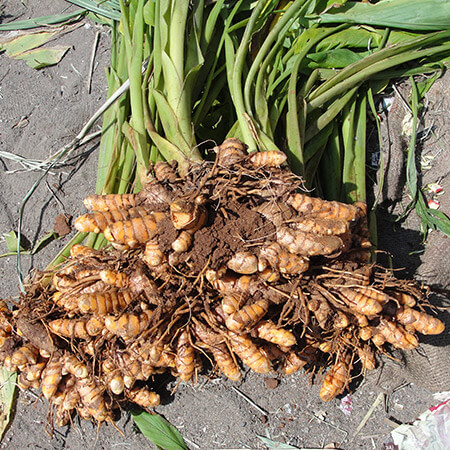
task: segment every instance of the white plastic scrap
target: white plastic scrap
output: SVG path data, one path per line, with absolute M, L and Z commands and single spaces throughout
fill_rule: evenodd
M 350 395 L 347 394 L 346 396 L 341 399 L 340 406 L 339 406 L 341 410 L 346 416 L 350 416 L 352 412 L 353 408 L 352 400 L 350 396 Z
M 450 450 L 450 396 L 445 401 L 421 414 L 418 419 L 415 420 L 412 425 L 402 425 L 391 432 L 392 437 L 399 450 L 415 450 L 419 449 L 436 450 Z

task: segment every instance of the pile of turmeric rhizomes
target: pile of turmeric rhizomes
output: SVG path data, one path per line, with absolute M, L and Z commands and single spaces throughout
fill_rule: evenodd
M 443 332 L 443 323 L 424 312 L 426 291 L 413 282 L 395 279 L 392 272 L 369 263 L 371 252 L 368 236 L 365 204 L 350 205 L 313 198 L 302 189 L 302 180 L 284 166 L 285 154 L 274 151 L 247 154 L 245 146 L 238 139 L 229 139 L 216 148 L 215 162 L 192 163 L 181 176 L 174 165 L 161 162 L 155 164 L 140 194 L 88 196 L 84 203 L 91 212 L 76 219 L 75 226 L 79 231 L 103 233 L 111 245 L 99 251 L 78 244 L 72 247 L 70 258 L 54 272 L 37 274 L 12 312 L 3 304 L 0 312 L 1 362 L 11 370 L 18 369 L 21 388 L 41 388 L 60 426 L 68 422 L 73 412 L 100 422 L 113 421 L 113 410 L 130 401 L 148 409 L 159 404 L 159 395 L 150 388 L 153 375 L 169 371 L 184 382 L 195 380 L 202 371 L 221 373 L 235 382 L 241 378 L 241 364 L 260 374 L 278 370 L 288 375 L 304 368 L 317 372 L 329 367 L 321 385 L 320 398 L 327 402 L 344 391 L 355 373 L 376 368 L 375 355 L 390 348 L 413 349 L 419 344 L 415 333 L 436 334 Z

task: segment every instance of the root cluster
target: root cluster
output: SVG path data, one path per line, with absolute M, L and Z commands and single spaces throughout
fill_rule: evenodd
M 32 282 L 12 313 L 3 302 L 0 312 L 0 360 L 11 370 L 18 369 L 21 388 L 40 388 L 54 409 L 58 425 L 67 424 L 73 412 L 101 423 L 113 420 L 112 410 L 130 401 L 148 409 L 159 404 L 159 395 L 149 388 L 154 375 L 168 371 L 183 381 L 195 380 L 204 365 L 234 381 L 240 380 L 242 364 L 259 374 L 278 370 L 288 375 L 305 368 L 316 373 L 328 367 L 319 396 L 326 402 L 344 391 L 353 375 L 376 368 L 375 354 L 390 348 L 412 349 L 418 345 L 416 333 L 435 334 L 443 332 L 443 323 L 424 312 L 426 293 L 413 282 L 396 279 L 391 272 L 368 262 L 371 256 L 364 203 L 350 205 L 316 199 L 301 191 L 303 181 L 283 166 L 285 155 L 277 152 L 247 154 L 245 146 L 236 139 L 229 139 L 216 149 L 216 161 L 193 164 L 182 177 L 173 164 L 157 163 L 140 194 L 88 196 L 84 203 L 91 212 L 76 219 L 77 230 L 104 234 L 111 245 L 100 251 L 79 245 L 73 246 L 70 257 L 54 274 L 42 274 Z

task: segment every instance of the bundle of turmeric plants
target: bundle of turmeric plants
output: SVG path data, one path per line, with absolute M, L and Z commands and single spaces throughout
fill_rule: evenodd
M 110 98 L 123 94 L 104 115 L 96 193 L 84 199 L 89 212 L 74 222 L 79 231 L 61 257 L 29 282 L 12 311 L 0 303 L 0 363 L 19 372 L 18 383 L 22 388 L 41 388 L 57 425 L 68 423 L 74 414 L 100 423 L 114 421 L 113 411 L 130 402 L 147 409 L 160 404 L 153 380 L 156 374 L 170 373 L 185 382 L 213 372 L 238 382 L 244 367 L 259 373 L 278 371 L 287 376 L 304 368 L 313 373 L 325 372 L 319 397 L 327 402 L 344 391 L 352 378 L 376 367 L 376 355 L 393 348 L 410 349 L 418 345 L 416 333 L 440 334 L 444 324 L 425 312 L 427 291 L 415 283 L 396 279 L 391 272 L 372 263 L 366 211 L 365 144 L 367 105 L 377 117 L 374 97 L 395 77 L 426 73 L 439 74 L 449 49 L 449 31 L 438 23 L 428 35 L 421 32 L 427 20 L 410 17 L 411 3 L 362 5 L 358 21 L 373 26 L 361 28 L 326 3 L 309 0 L 244 2 L 240 1 L 135 0 L 94 4 L 96 15 L 113 4 L 111 65 L 107 72 Z M 448 222 L 442 213 L 421 208 L 426 225 L 449 233 Z M 415 205 L 424 200 L 415 184 L 414 145 L 413 140 L 408 159 L 409 186 Z M 234 137 L 215 148 L 215 161 L 204 161 L 210 140 L 219 142 L 233 135 L 242 139 L 255 153 Z M 417 89 L 412 104 L 415 121 L 418 115 Z M 410 26 L 407 33 L 398 17 L 402 12 Z M 352 205 L 322 200 L 314 196 L 356 203 Z M 414 1 L 415 8 L 425 13 L 422 2 Z
M 0 312 L 0 360 L 8 369 L 18 369 L 21 388 L 40 387 L 55 413 L 57 424 L 66 424 L 74 412 L 98 422 L 113 421 L 113 410 L 130 401 L 148 409 L 159 404 L 159 396 L 150 385 L 153 375 L 168 372 L 186 382 L 213 371 L 235 381 L 240 379 L 242 365 L 260 374 L 279 370 L 287 376 L 303 368 L 316 372 L 327 370 L 319 397 L 326 402 L 343 392 L 354 375 L 376 367 L 376 354 L 387 351 L 387 345 L 410 350 L 419 344 L 415 333 L 436 334 L 443 332 L 443 323 L 424 312 L 426 291 L 410 281 L 397 280 L 389 271 L 370 263 L 366 210 L 363 202 L 351 205 L 309 197 L 301 179 L 284 166 L 286 155 L 277 151 L 247 153 L 245 144 L 232 137 L 213 149 L 217 154 L 214 162 L 193 162 L 180 174 L 175 164 L 157 162 L 148 173 L 148 180 L 138 194 L 89 195 L 84 201 L 90 212 L 79 217 L 74 224 L 82 232 L 103 233 L 110 245 L 99 251 L 79 244 L 72 247 L 70 257 L 53 272 L 37 274 L 11 313 L 3 303 Z

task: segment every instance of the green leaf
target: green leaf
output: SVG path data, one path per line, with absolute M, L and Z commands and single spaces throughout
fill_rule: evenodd
M 423 193 L 418 187 L 418 179 L 415 156 L 417 131 L 419 108 L 419 100 L 417 86 L 412 77 L 410 77 L 412 88 L 411 103 L 411 107 L 413 114 L 412 134 L 408 150 L 406 170 L 407 184 L 412 200 L 405 212 L 396 220 L 398 221 L 407 215 L 413 207 L 421 220 L 422 229 L 425 239 L 428 233 L 429 229 L 438 229 L 448 236 L 450 236 L 450 220 L 443 212 L 430 209 L 426 203 Z
M 308 43 L 316 40 L 319 41 L 319 38 L 327 32 L 327 29 L 321 28 L 313 27 L 315 28 L 308 28 L 296 38 L 293 48 L 294 48 L 294 53 L 299 53 L 303 52 Z
M 449 237 L 450 237 L 450 218 L 441 211 L 434 210 L 429 208 L 427 208 L 430 223 L 437 229 L 441 231 Z
M 406 42 L 416 37 L 420 36 L 420 34 L 397 30 L 390 30 L 389 36 L 388 38 L 388 42 L 390 45 L 399 44 Z
M 0 39 L 0 51 L 6 51 L 6 54 L 10 57 L 14 57 L 19 54 L 26 51 L 36 48 L 44 44 L 57 34 L 57 30 L 53 32 L 42 32 L 38 33 L 34 32 L 27 33 L 14 38 L 6 38 Z
M 154 26 L 155 22 L 155 2 L 153 1 L 147 1 L 144 7 L 143 14 L 144 20 L 146 24 L 152 27 Z
M 25 255 L 34 254 L 41 250 L 47 245 L 54 240 L 58 239 L 58 235 L 53 231 L 46 233 L 34 246 L 31 250 L 27 250 L 26 248 L 21 245 L 20 248 L 20 252 Z M 8 233 L 4 233 L 3 237 L 5 240 L 9 252 L 0 255 L 0 258 L 3 257 L 15 255 L 17 254 L 17 235 L 15 231 L 11 231 Z M 21 241 L 23 243 L 23 237 Z
M 181 435 L 176 428 L 165 419 L 159 415 L 155 414 L 155 415 L 144 412 L 132 412 L 132 417 L 142 433 L 156 445 L 161 447 L 166 450 L 189 450 Z
M 165 159 L 165 160 L 170 162 L 174 161 L 174 160 L 178 162 L 181 173 L 189 164 L 187 159 L 184 155 L 182 151 L 175 145 L 169 141 L 158 134 L 157 132 L 149 130 L 148 132 L 150 137 L 158 149 Z
M 64 14 L 47 16 L 43 16 L 26 20 L 14 21 L 8 23 L 0 24 L 0 31 L 13 31 L 18 30 L 31 29 L 40 27 L 45 26 L 59 24 L 63 24 L 74 19 L 78 18 L 85 13 L 85 10 L 78 9 L 70 13 Z
M 14 59 L 23 60 L 33 69 L 38 69 L 49 66 L 57 64 L 71 47 L 69 46 L 57 46 L 49 48 L 40 48 L 28 51 L 14 56 Z
M 412 198 L 412 202 L 414 205 L 417 201 L 417 195 L 418 191 L 417 180 L 418 179 L 417 174 L 416 162 L 415 158 L 416 142 L 416 138 L 418 119 L 419 109 L 417 88 L 411 76 L 412 90 L 412 98 L 411 107 L 413 115 L 412 122 L 412 134 L 408 151 L 407 157 L 406 172 L 407 184 L 410 194 Z
M 450 2 L 447 0 L 384 0 L 374 4 L 359 2 L 347 2 L 344 6 L 331 9 L 327 13 L 319 15 L 322 23 L 350 23 L 374 25 L 385 27 L 399 28 L 417 31 L 424 31 L 450 29 Z
M 203 33 L 206 44 L 209 44 L 212 38 L 215 28 L 217 20 L 220 14 L 224 4 L 224 0 L 218 0 L 209 14 L 205 26 L 204 33 Z
M 355 87 L 347 92 L 343 93 L 332 103 L 328 106 L 325 112 L 319 116 L 320 117 L 315 118 L 314 114 L 309 114 L 308 121 L 306 128 L 305 139 L 304 137 L 305 142 L 309 142 L 316 134 L 322 130 L 335 119 L 340 112 L 344 109 L 347 104 L 353 97 L 357 91 L 359 87 Z M 309 158 L 305 154 L 305 159 Z
M 16 385 L 17 373 L 8 371 L 5 367 L 0 367 L 0 435 L 0 441 L 2 438 L 5 430 L 9 423 L 10 419 L 10 414 L 16 390 Z
M 306 65 L 310 68 L 326 68 L 335 69 L 344 68 L 362 59 L 370 53 L 366 52 L 355 52 L 345 48 L 335 49 L 334 50 L 308 54 L 306 58 L 310 62 Z
M 161 92 L 154 90 L 152 93 L 156 103 L 162 125 L 169 141 L 177 143 L 177 147 L 181 149 L 185 155 L 190 155 L 191 150 L 189 145 L 184 138 L 180 130 L 178 117 L 166 98 Z
M 12 230 L 12 231 L 3 234 L 3 239 L 4 237 L 9 252 L 16 253 L 17 251 L 17 241 L 18 241 L 16 232 Z M 20 251 L 24 251 L 26 250 L 24 247 L 20 246 Z
M 434 83 L 442 74 L 441 72 L 437 72 L 431 77 L 427 78 L 424 80 L 416 83 L 418 92 L 418 97 L 419 101 L 424 98 L 426 94 L 430 89 Z
M 364 28 L 351 27 L 336 33 L 324 39 L 317 44 L 316 49 L 317 52 L 326 51 L 336 48 L 359 48 L 368 49 L 372 47 L 378 47 L 381 41 L 381 34 Z
M 54 231 L 50 231 L 46 233 L 36 242 L 30 254 L 34 254 L 38 252 L 48 245 L 48 244 L 57 239 L 59 238 L 58 234 Z
M 299 449 L 299 447 L 291 446 L 291 445 L 276 441 L 269 439 L 269 438 L 258 435 L 256 436 L 263 441 L 267 448 L 272 449 Z
M 104 25 L 109 25 L 107 26 L 113 27 L 114 22 L 112 20 L 94 13 L 93 12 L 89 12 L 86 17 L 90 19 L 97 24 Z

